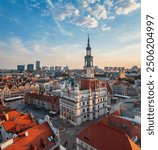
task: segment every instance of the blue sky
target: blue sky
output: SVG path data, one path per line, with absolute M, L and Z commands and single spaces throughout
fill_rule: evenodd
M 0 3 L 0 68 L 16 68 L 16 64 L 22 64 L 35 63 L 36 60 L 40 60 L 42 65 L 52 66 L 59 65 L 65 66 L 67 65 L 71 68 L 82 68 L 84 64 L 85 48 L 87 43 L 87 35 L 89 32 L 92 50 L 92 54 L 94 57 L 94 64 L 100 67 L 109 66 L 120 66 L 131 67 L 134 65 L 140 66 L 140 0 L 1 0 Z

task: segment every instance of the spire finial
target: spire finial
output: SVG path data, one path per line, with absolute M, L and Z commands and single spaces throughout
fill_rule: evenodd
M 90 43 L 89 34 L 88 35 L 88 42 L 87 46 L 90 47 Z

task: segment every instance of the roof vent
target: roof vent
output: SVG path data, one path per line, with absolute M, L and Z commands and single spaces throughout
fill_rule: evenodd
M 48 141 L 50 142 L 54 140 L 53 136 L 49 136 L 51 137 L 48 137 Z
M 13 136 L 11 137 L 16 138 L 17 136 L 17 134 L 13 134 Z

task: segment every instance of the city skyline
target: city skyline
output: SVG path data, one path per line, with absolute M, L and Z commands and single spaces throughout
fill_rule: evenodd
M 0 36 L 0 68 L 4 68 L 15 69 L 17 64 L 24 64 L 35 63 L 36 60 L 40 60 L 42 66 L 48 65 L 49 66 L 65 66 L 67 65 L 71 68 L 83 68 L 84 64 L 84 57 L 86 52 L 87 38 L 87 34 L 90 33 L 90 42 L 92 49 L 92 54 L 94 57 L 94 66 L 98 66 L 102 68 L 106 66 L 122 66 L 129 68 L 135 65 L 140 66 L 140 0 L 127 0 L 129 1 L 121 0 L 118 1 L 114 0 L 99 0 L 101 1 L 93 0 L 85 0 L 71 1 L 53 0 L 55 1 L 47 0 L 43 1 L 31 0 L 20 1 L 12 0 L 0 1 L 0 17 L 1 21 L 0 28 L 1 35 Z

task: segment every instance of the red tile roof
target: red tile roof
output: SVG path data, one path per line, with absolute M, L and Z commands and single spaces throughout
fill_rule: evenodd
M 40 100 L 48 101 L 49 102 L 59 104 L 59 97 L 57 96 L 52 95 L 54 96 L 52 96 L 43 94 L 43 95 L 36 93 L 29 93 L 25 95 L 27 96 L 26 97 L 34 98 Z
M 98 87 L 106 87 L 106 82 L 101 80 L 93 79 L 88 79 L 80 78 L 76 78 L 76 79 L 79 83 L 81 91 L 82 90 L 87 90 L 91 89 L 93 91 L 97 91 L 98 89 Z
M 18 133 L 18 137 L 14 139 L 14 143 L 9 146 L 3 150 L 30 150 L 34 148 L 38 149 L 39 150 L 47 150 L 53 146 L 54 144 L 55 146 L 55 141 L 49 141 L 48 139 L 51 135 L 54 139 L 55 137 L 55 135 L 51 129 L 47 122 L 44 123 L 39 125 L 34 126 L 34 127 L 27 130 L 28 134 L 28 136 L 25 136 L 25 132 L 23 132 L 19 134 Z M 46 146 L 41 146 L 44 145 Z
M 22 115 L 23 114 L 18 111 L 14 110 L 9 112 L 8 113 L 9 120 L 13 120 L 18 117 Z
M 89 126 L 80 133 L 77 137 L 78 138 L 84 142 L 99 150 L 140 150 L 140 148 L 133 142 L 130 139 L 125 133 L 121 131 L 110 127 L 102 124 L 98 122 L 99 123 L 94 123 Z
M 116 128 L 124 132 L 125 132 L 131 137 L 137 136 L 140 141 L 141 137 L 141 125 L 137 124 L 133 124 L 133 122 L 124 118 L 118 117 L 120 116 L 120 112 L 118 111 L 117 111 L 113 113 L 108 116 L 102 117 L 100 121 L 99 122 L 105 125 L 112 126 L 110 127 Z M 123 126 L 124 124 L 125 128 Z
M 15 120 L 11 120 L 3 122 L 2 124 L 6 132 L 10 132 L 15 134 L 23 131 L 33 126 L 34 125 L 35 125 L 38 123 L 34 123 L 30 115 L 29 114 L 25 114 L 20 116 L 19 116 L 15 118 L 13 119 Z

